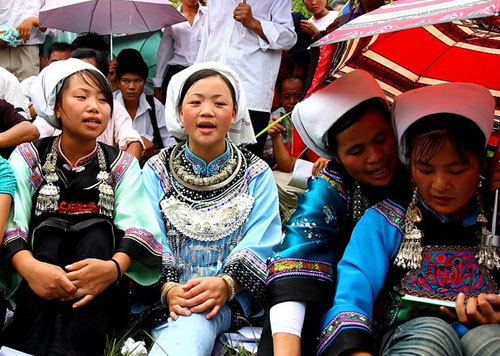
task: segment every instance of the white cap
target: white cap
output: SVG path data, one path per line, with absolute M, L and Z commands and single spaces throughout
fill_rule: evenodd
M 61 124 L 60 119 L 56 118 L 55 110 L 56 98 L 57 94 L 60 89 L 62 84 L 65 79 L 73 74 L 82 70 L 91 70 L 97 72 L 106 79 L 104 75 L 94 66 L 79 59 L 69 58 L 69 59 L 58 61 L 50 64 L 41 71 L 35 80 L 30 90 L 30 94 L 35 109 L 38 115 L 45 119 L 50 125 L 57 129 L 61 129 Z
M 317 154 L 322 157 L 329 158 L 333 158 L 334 154 L 328 150 L 328 131 L 333 124 L 347 112 L 361 103 L 372 98 L 378 98 L 388 107 L 386 96 L 374 78 L 368 72 L 361 70 L 355 70 L 344 75 L 327 86 L 296 105 L 292 113 L 292 120 L 301 137 L 306 145 Z
M 402 141 L 405 133 L 410 126 L 423 117 L 434 114 L 446 113 L 458 115 L 466 118 L 474 122 L 484 134 L 486 143 L 492 131 L 494 120 L 495 101 L 489 90 L 479 85 L 470 83 L 446 83 L 432 86 L 428 86 L 408 91 L 395 98 L 392 109 L 392 120 L 398 141 L 399 152 L 399 156 L 402 162 L 406 164 L 408 163 L 404 153 L 406 150 Z
M 251 144 L 256 143 L 255 136 L 249 113 L 245 94 L 242 83 L 237 73 L 229 67 L 224 64 L 217 62 L 201 62 L 192 65 L 172 76 L 167 88 L 165 108 L 165 118 L 168 131 L 175 137 L 182 140 L 187 139 L 187 134 L 183 125 L 180 119 L 179 110 L 179 103 L 181 92 L 186 81 L 193 74 L 204 69 L 211 69 L 221 74 L 232 84 L 235 94 L 237 110 L 235 122 L 229 130 L 228 135 L 232 142 L 237 145 L 244 144 Z

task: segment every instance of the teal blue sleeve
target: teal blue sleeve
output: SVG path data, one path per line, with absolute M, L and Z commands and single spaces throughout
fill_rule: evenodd
M 334 286 L 335 267 L 346 244 L 350 229 L 346 191 L 340 177 L 324 170 L 320 176 L 310 178 L 308 182 L 308 190 L 299 197 L 298 207 L 286 225 L 284 237 L 268 265 L 268 278 L 270 301 L 271 305 L 281 302 L 290 300 L 316 302 L 331 302 Z M 306 288 L 302 288 L 305 282 Z
M 177 262 L 167 239 L 167 233 L 160 206 L 160 203 L 166 193 L 167 188 L 170 184 L 168 177 L 168 173 L 160 157 L 163 154 L 161 153 L 148 160 L 143 169 L 142 178 L 145 190 L 150 202 L 152 216 L 157 222 L 160 228 L 161 241 L 163 250 L 162 255 L 162 276 L 161 283 L 165 283 L 169 281 L 179 282 L 178 273 Z
M 235 278 L 239 283 L 252 297 L 263 305 L 266 300 L 266 275 L 267 271 L 266 262 L 271 256 L 273 250 L 278 244 L 281 238 L 281 223 L 279 213 L 278 193 L 272 172 L 265 162 L 260 161 L 252 168 L 262 170 L 249 184 L 247 193 L 254 198 L 254 203 L 247 221 L 243 239 L 236 246 L 224 262 L 223 272 L 228 274 Z
M 160 278 L 162 249 L 161 240 L 161 233 L 157 222 L 152 215 L 147 213 L 150 209 L 150 203 L 142 183 L 141 170 L 136 159 L 132 157 L 129 153 L 122 153 L 125 172 L 116 187 L 115 192 L 114 223 L 118 229 L 124 231 L 124 235 L 121 240 L 117 252 L 124 252 L 134 261 L 127 271 L 127 275 L 140 284 L 145 285 L 149 285 L 155 282 Z
M 319 340 L 319 354 L 334 355 L 339 355 L 351 349 L 370 351 L 370 338 L 374 304 L 383 286 L 390 267 L 390 263 L 397 253 L 402 235 L 399 226 L 387 218 L 379 209 L 386 203 L 382 202 L 369 209 L 354 228 L 351 238 L 346 248 L 344 255 L 338 265 L 337 288 L 333 306 L 324 317 L 322 323 L 322 330 Z M 399 212 L 399 220 L 404 214 L 402 208 Z
M 4 158 L 0 157 L 0 194 L 8 194 L 14 197 L 15 190 L 16 186 L 16 181 L 14 173 L 8 162 Z

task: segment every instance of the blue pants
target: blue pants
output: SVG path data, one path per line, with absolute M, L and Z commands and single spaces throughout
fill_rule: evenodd
M 491 324 L 479 326 L 472 329 L 468 332 L 460 339 L 455 330 L 446 322 L 439 318 L 433 317 L 420 317 L 409 321 L 397 327 L 384 346 L 381 355 L 386 356 L 394 356 L 398 355 L 413 356 L 489 356 L 500 355 L 500 325 L 496 324 Z
M 170 318 L 164 323 L 157 326 L 152 329 L 152 335 L 156 341 L 152 348 L 149 356 L 181 356 L 210 356 L 217 337 L 230 329 L 231 323 L 231 312 L 228 306 L 224 305 L 215 318 L 210 320 L 206 320 L 205 316 L 208 312 L 197 314 L 193 313 L 190 317 L 181 316 L 175 321 Z

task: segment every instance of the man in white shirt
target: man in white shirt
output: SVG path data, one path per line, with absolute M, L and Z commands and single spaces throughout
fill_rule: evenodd
M 289 0 L 237 0 L 218 0 L 209 2 L 208 13 L 196 62 L 215 61 L 221 62 L 229 66 L 237 72 L 242 81 L 254 130 L 257 134 L 262 129 L 266 127 L 269 121 L 275 85 L 281 60 L 282 51 L 290 49 L 295 43 L 297 37 L 295 32 L 291 12 L 293 3 Z M 252 150 L 261 157 L 267 135 L 262 135 Z
M 141 136 L 146 148 L 143 153 L 143 158 L 148 158 L 155 154 L 157 150 L 177 144 L 175 138 L 171 136 L 166 126 L 165 119 L 164 105 L 158 100 L 152 96 L 147 97 L 143 92 L 148 72 L 148 67 L 139 52 L 133 49 L 125 49 L 118 56 L 118 63 L 116 69 L 119 90 L 115 91 L 113 95 L 116 101 L 123 105 L 132 119 L 133 127 Z
M 45 39 L 45 34 L 39 28 L 40 25 L 38 17 L 39 10 L 45 4 L 45 0 L 2 0 L 0 3 L 0 26 L 5 29 L 11 28 L 15 28 L 19 31 L 20 39 L 24 42 L 16 47 L 11 47 L 7 43 L 0 39 L 0 66 L 5 68 L 12 73 L 21 81 L 30 76 L 38 74 L 40 65 L 38 45 L 43 43 Z
M 165 28 L 158 51 L 156 73 L 156 77 L 152 79 L 155 90 L 155 95 L 160 101 L 164 102 L 166 90 L 171 77 L 177 73 L 195 62 L 200 44 L 201 36 L 201 31 L 205 22 L 207 7 L 199 4 L 198 0 L 183 0 L 179 10 L 188 20 Z
M 12 73 L 5 69 L 0 66 L 0 99 L 3 99 L 8 102 L 15 107 L 18 112 L 27 119 L 30 119 L 29 113 L 28 104 L 24 97 L 22 87 L 16 77 Z

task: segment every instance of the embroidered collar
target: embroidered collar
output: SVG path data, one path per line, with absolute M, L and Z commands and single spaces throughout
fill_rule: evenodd
M 59 139 L 58 142 L 57 153 L 62 157 L 65 162 L 63 165 L 63 167 L 69 170 L 77 171 L 78 172 L 84 170 L 84 167 L 81 167 L 91 161 L 95 155 L 97 151 L 97 147 L 98 145 L 97 140 L 93 150 L 88 154 L 80 158 L 76 161 L 74 165 L 71 162 L 64 154 L 62 150 L 61 143 L 62 139 Z
M 230 148 L 226 141 L 226 149 L 224 153 L 213 160 L 207 164 L 206 162 L 191 151 L 188 144 L 188 141 L 186 141 L 185 146 L 185 156 L 192 166 L 194 173 L 203 176 L 210 176 L 215 174 L 219 172 L 221 168 L 225 166 L 228 162 L 231 156 Z
M 479 213 L 477 198 L 473 197 L 475 203 L 473 211 L 464 218 L 461 223 L 465 227 L 474 225 L 477 221 Z M 450 222 L 449 216 L 440 213 L 436 211 L 420 196 L 420 202 L 425 209 L 429 211 L 437 217 L 441 223 L 446 223 Z

